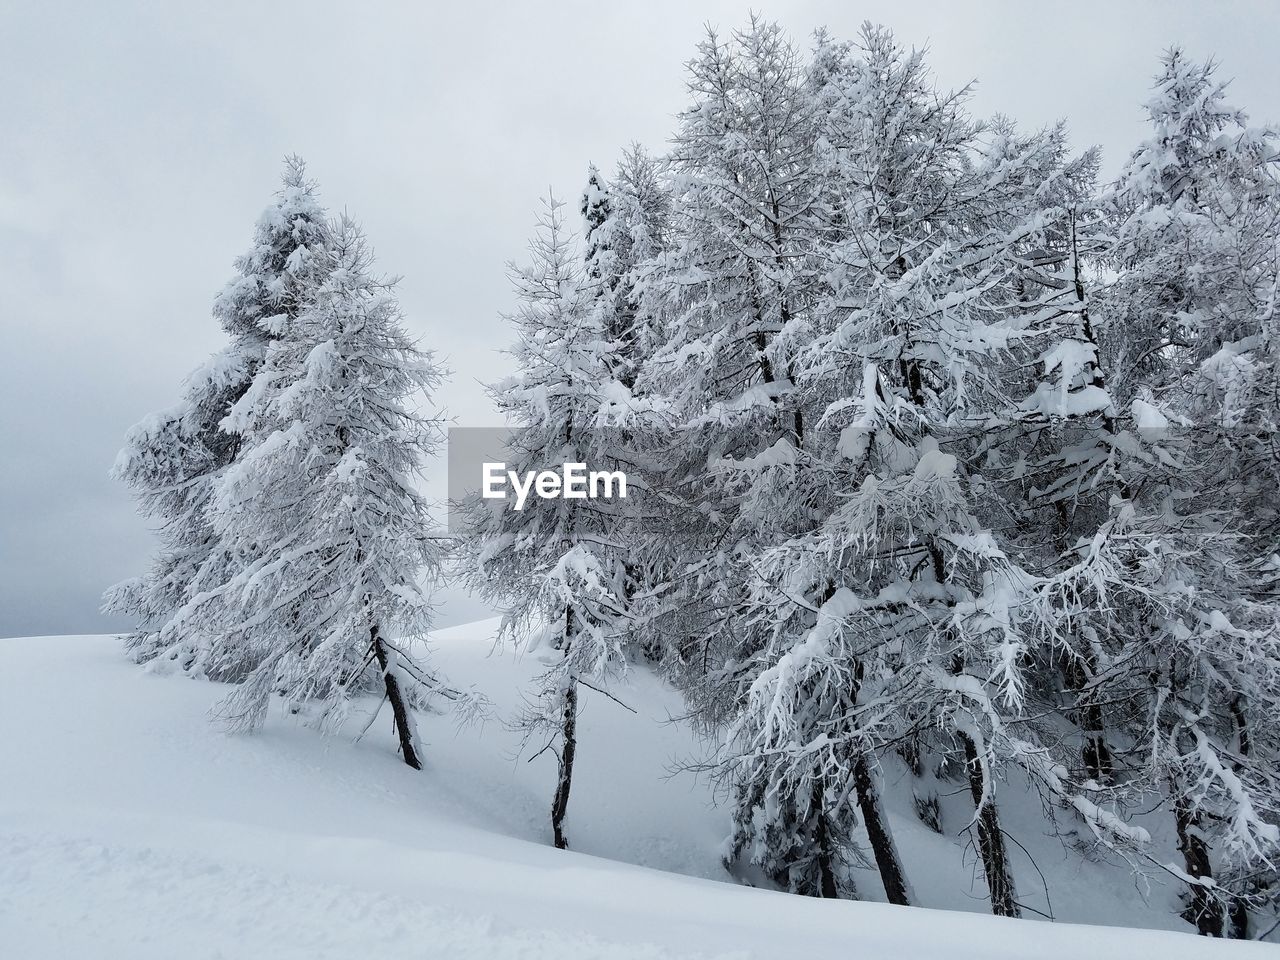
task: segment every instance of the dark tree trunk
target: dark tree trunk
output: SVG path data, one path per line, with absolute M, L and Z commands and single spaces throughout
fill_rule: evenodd
M 577 691 L 576 680 L 569 678 L 563 696 L 561 726 L 561 746 L 559 757 L 557 784 L 552 804 L 551 815 L 555 848 L 568 849 L 568 843 L 564 828 L 571 787 L 576 749 L 576 729 Z
M 1251 749 L 1251 740 L 1247 721 L 1244 709 L 1244 700 L 1240 695 L 1236 695 L 1232 700 L 1229 707 L 1235 723 L 1238 741 L 1237 750 L 1241 757 L 1248 757 Z M 1237 764 L 1236 769 L 1240 768 L 1242 764 Z
M 422 764 L 414 745 L 409 710 L 398 680 L 394 673 L 389 669 L 390 659 L 387 648 L 380 635 L 378 626 L 374 625 L 369 632 L 374 653 L 383 676 L 387 698 L 392 708 L 395 728 L 399 741 L 401 753 L 405 763 L 415 769 L 422 769 Z
M 1228 931 L 1229 937 L 1233 939 L 1245 940 L 1249 939 L 1249 916 L 1247 903 L 1242 897 L 1235 897 L 1230 904 L 1228 914 L 1230 925 Z
M 1181 786 L 1175 779 L 1173 787 L 1176 793 L 1174 800 L 1175 821 L 1179 847 L 1183 855 L 1186 873 L 1193 878 L 1213 879 L 1207 844 L 1203 838 L 1201 816 L 1193 807 Z M 1183 914 L 1184 919 L 1196 926 L 1201 936 L 1223 937 L 1223 916 L 1220 902 L 1207 888 L 1197 884 L 1189 884 L 1189 903 Z
M 1249 939 L 1249 915 L 1247 901 L 1241 896 L 1235 896 L 1230 902 L 1228 908 L 1228 937 L 1235 939 Z M 1235 722 L 1238 740 L 1237 749 L 1240 756 L 1245 759 L 1250 755 L 1251 739 L 1244 707 L 1244 699 L 1237 694 L 1230 703 L 1230 710 Z M 1244 766 L 1243 762 L 1237 762 L 1234 766 L 1238 770 Z
M 986 789 L 984 769 L 980 762 L 974 741 L 966 734 L 960 732 L 972 796 L 976 806 L 981 805 L 977 821 L 978 843 L 988 886 L 993 914 L 1002 916 L 1019 917 L 1020 913 L 997 810 L 993 796 L 988 795 L 984 804 L 983 796 L 992 792 Z
M 554 844 L 557 849 L 568 849 L 568 843 L 564 828 L 571 787 L 576 751 L 577 680 L 570 674 L 567 678 L 561 704 L 561 744 L 559 755 L 557 782 L 551 810 Z M 562 649 L 567 659 L 573 641 L 574 613 L 571 608 L 565 612 L 565 631 Z
M 833 845 L 825 808 L 825 780 L 820 777 L 815 779 L 812 796 L 811 809 L 815 819 L 814 839 L 819 877 L 819 886 L 818 895 L 823 898 L 833 899 L 838 898 L 838 890 L 835 877 Z
M 1113 763 L 1110 750 L 1106 742 L 1102 712 L 1098 705 L 1079 701 L 1092 673 L 1092 664 L 1085 664 L 1071 656 L 1067 661 L 1065 670 L 1067 683 L 1076 692 L 1078 701 L 1074 711 L 1076 721 L 1082 729 L 1084 740 L 1081 754 L 1086 776 L 1099 782 L 1109 782 L 1113 771 Z
M 1087 777 L 1102 783 L 1109 782 L 1113 774 L 1113 761 L 1111 752 L 1106 741 L 1104 719 L 1101 707 L 1095 703 L 1091 703 L 1087 700 L 1076 708 L 1076 717 L 1084 736 L 1082 758 Z M 1094 671 L 1092 658 L 1083 663 L 1074 658 L 1069 658 L 1067 665 L 1067 679 L 1079 696 L 1086 696 L 1083 691 Z
M 1089 707 L 1086 712 L 1086 724 L 1093 722 L 1098 725 L 1085 727 L 1086 736 L 1082 755 L 1087 775 L 1101 784 L 1111 780 L 1113 766 L 1110 752 L 1099 720 L 1091 721 L 1088 715 L 1101 712 L 1095 707 Z
M 860 755 L 854 763 L 854 778 L 859 807 L 889 903 L 901 905 L 910 905 L 910 898 L 904 872 L 888 822 L 881 807 L 879 793 L 866 755 Z

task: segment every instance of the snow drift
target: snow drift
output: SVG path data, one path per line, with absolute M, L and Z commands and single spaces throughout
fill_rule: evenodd
M 399 763 L 385 716 L 360 744 L 344 736 L 323 738 L 288 717 L 274 716 L 260 735 L 230 737 L 208 721 L 210 709 L 227 690 L 219 685 L 150 675 L 131 666 L 112 637 L 0 639 L 0 954 L 14 958 L 413 957 L 777 958 L 846 955 L 901 958 L 1245 957 L 1271 955 L 1259 944 L 1214 942 L 1174 932 L 1005 920 L 972 913 L 804 898 L 740 886 L 724 873 L 718 858 L 729 821 L 704 781 L 670 771 L 698 748 L 678 716 L 679 699 L 639 669 L 616 692 L 637 714 L 598 696 L 584 704 L 580 769 L 569 824 L 573 853 L 550 849 L 547 813 L 554 758 L 517 756 L 518 740 L 498 722 L 457 732 L 447 717 L 425 718 L 426 769 L 420 774 Z M 1036 854 L 1059 916 L 1085 914 L 1110 922 L 1176 925 L 1167 889 L 1140 890 L 1123 870 L 1050 853 L 1059 840 L 1035 836 L 1034 799 L 1016 803 L 1007 790 L 1011 829 Z M 435 656 L 460 681 L 474 684 L 494 701 L 498 713 L 515 710 L 536 662 L 492 654 L 493 622 L 440 632 Z M 935 858 L 936 870 L 916 870 L 918 894 L 925 903 L 979 912 L 987 908 L 960 839 L 930 833 L 904 815 L 893 818 L 908 861 Z M 869 871 L 863 893 L 879 895 Z

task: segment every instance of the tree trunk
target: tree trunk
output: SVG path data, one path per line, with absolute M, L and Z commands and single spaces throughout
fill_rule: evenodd
M 413 730 L 408 706 L 406 702 L 397 677 L 390 667 L 390 657 L 386 646 L 380 636 L 379 627 L 375 624 L 370 631 L 370 637 L 375 655 L 384 679 L 386 694 L 392 708 L 395 728 L 399 740 L 401 754 L 406 764 L 415 769 L 422 769 L 422 764 L 414 744 Z
M 1172 785 L 1175 792 L 1174 803 L 1175 821 L 1179 848 L 1183 855 L 1186 873 L 1193 878 L 1213 879 L 1207 844 L 1203 837 L 1200 814 L 1193 807 L 1180 783 L 1176 779 Z M 1223 937 L 1223 918 L 1221 904 L 1208 888 L 1197 884 L 1189 884 L 1189 903 L 1182 917 L 1196 926 L 1201 936 Z
M 853 772 L 859 807 L 889 903 L 901 905 L 911 905 L 911 898 L 904 872 L 888 822 L 881 807 L 879 793 L 870 765 L 865 754 L 860 754 L 855 762 Z
M 834 899 L 839 897 L 834 871 L 834 857 L 831 838 L 825 810 L 825 781 L 821 776 L 814 780 L 811 809 L 815 818 L 814 841 L 817 851 L 816 855 L 819 874 L 819 888 L 818 895 L 823 898 Z
M 1249 916 L 1248 905 L 1243 896 L 1234 896 L 1228 906 L 1228 915 L 1229 925 L 1227 933 L 1231 939 L 1249 939 Z M 1238 693 L 1230 702 L 1230 710 L 1234 719 L 1238 736 L 1237 749 L 1240 756 L 1245 759 L 1250 755 L 1251 739 L 1242 697 Z M 1238 762 L 1233 765 L 1238 772 L 1243 766 L 1243 762 Z
M 1241 757 L 1248 757 L 1251 749 L 1251 740 L 1247 721 L 1244 709 L 1244 698 L 1238 694 L 1232 700 L 1229 707 L 1235 723 L 1238 741 L 1237 750 Z M 1239 770 L 1243 764 L 1237 763 L 1234 768 Z
M 1085 708 L 1085 742 L 1082 755 L 1087 775 L 1100 783 L 1106 783 L 1112 778 L 1113 766 L 1110 752 L 1101 724 L 1100 709 L 1095 706 Z
M 553 800 L 551 814 L 555 848 L 568 849 L 568 843 L 564 827 L 571 786 L 576 748 L 577 681 L 570 677 L 563 695 L 561 737 L 562 741 L 559 757 L 557 784 Z
M 1228 916 L 1230 923 L 1228 930 L 1228 936 L 1233 939 L 1245 940 L 1250 939 L 1249 932 L 1249 915 L 1247 902 L 1241 897 L 1236 897 L 1231 900 L 1228 910 Z
M 963 744 L 972 797 L 979 810 L 977 821 L 978 842 L 988 885 L 993 915 L 1019 917 L 1020 913 L 996 806 L 991 791 L 986 789 L 985 774 L 972 738 L 962 732 L 958 734 Z
M 1084 734 L 1084 744 L 1082 748 L 1082 758 L 1086 774 L 1090 778 L 1100 783 L 1110 782 L 1113 772 L 1113 760 L 1105 735 L 1105 727 L 1101 707 L 1094 703 L 1086 702 L 1076 708 L 1076 719 Z M 1083 664 L 1074 657 L 1067 658 L 1067 679 L 1079 696 L 1095 670 L 1091 655 Z
M 565 680 L 566 686 L 562 693 L 561 708 L 561 747 L 559 753 L 557 783 L 551 810 L 554 844 L 557 849 L 568 849 L 568 843 L 564 828 L 572 781 L 576 745 L 577 683 L 570 670 Z M 574 613 L 571 607 L 565 614 L 565 631 L 562 649 L 564 656 L 568 658 L 573 640 Z

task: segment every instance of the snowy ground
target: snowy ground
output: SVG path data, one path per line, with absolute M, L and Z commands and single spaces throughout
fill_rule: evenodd
M 571 854 L 549 849 L 546 821 L 554 759 L 517 757 L 518 739 L 498 723 L 458 733 L 444 716 L 423 721 L 429 769 L 417 774 L 397 762 L 386 721 L 358 745 L 341 736 L 324 738 L 279 717 L 261 735 L 230 737 L 207 721 L 219 686 L 145 674 L 127 662 L 112 637 L 0 639 L 0 958 L 45 958 L 524 958 L 864 957 L 923 958 L 1188 958 L 1276 956 L 1274 946 L 1206 941 L 1182 933 L 1004 920 L 982 915 L 981 884 L 956 832 L 965 825 L 961 796 L 945 800 L 947 836 L 932 834 L 907 814 L 893 820 L 918 896 L 936 910 L 909 910 L 872 902 L 825 902 L 756 890 L 728 882 L 717 857 L 728 824 L 706 784 L 668 770 L 697 749 L 684 725 L 665 721 L 680 711 L 679 699 L 642 671 L 616 690 L 638 716 L 597 695 L 587 701 L 570 821 Z M 1168 888 L 1140 889 L 1122 868 L 1081 863 L 1043 830 L 1034 799 L 1004 786 L 1002 815 L 1048 879 L 1047 900 L 1029 859 L 1017 875 L 1024 901 L 1051 908 L 1059 919 L 1176 927 Z M 519 706 L 521 685 L 537 664 L 490 654 L 492 622 L 442 631 L 435 659 L 455 683 L 477 686 L 507 716 Z M 870 900 L 881 894 L 870 872 L 861 887 Z

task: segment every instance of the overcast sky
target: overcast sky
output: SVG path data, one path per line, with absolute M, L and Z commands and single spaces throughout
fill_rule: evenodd
M 495 422 L 479 384 L 500 374 L 508 334 L 498 316 L 512 301 L 503 265 L 521 255 L 539 199 L 549 188 L 575 199 L 591 161 L 607 169 L 631 139 L 661 151 L 685 99 L 683 68 L 707 22 L 731 30 L 746 19 L 746 4 L 697 2 L 569 3 L 237 3 L 0 2 L 0 636 L 105 631 L 122 627 L 97 613 L 104 586 L 142 571 L 153 543 L 124 489 L 105 476 L 126 430 L 141 415 L 174 402 L 181 378 L 221 341 L 208 309 L 277 183 L 283 155 L 304 155 L 328 205 L 362 219 L 384 270 L 404 276 L 400 294 L 411 329 L 444 355 L 456 374 L 442 399 L 464 425 Z M 1238 102 L 1258 120 L 1280 120 L 1280 3 L 1258 2 L 790 2 L 758 0 L 757 10 L 780 21 L 804 46 L 817 25 L 850 39 L 864 18 L 886 23 L 907 43 L 929 46 L 939 83 L 955 87 L 977 78 L 976 113 L 1007 112 L 1028 127 L 1067 117 L 1077 145 L 1101 144 L 1109 173 L 1142 132 L 1140 110 L 1161 49 L 1180 41 L 1194 56 L 1218 56 Z M 444 612 L 451 621 L 471 616 L 475 606 L 455 598 Z

